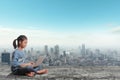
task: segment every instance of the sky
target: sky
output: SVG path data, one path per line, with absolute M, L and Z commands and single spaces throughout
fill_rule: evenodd
M 52 46 L 57 44 L 63 46 L 70 46 L 68 47 L 78 46 L 84 43 L 85 44 L 90 47 L 94 47 L 113 48 L 120 48 L 120 42 L 119 44 L 120 38 L 120 0 L 0 0 L 0 47 L 12 47 L 12 41 L 18 37 L 19 35 L 23 34 L 27 36 L 29 41 L 28 44 L 29 47 L 36 46 L 48 45 Z

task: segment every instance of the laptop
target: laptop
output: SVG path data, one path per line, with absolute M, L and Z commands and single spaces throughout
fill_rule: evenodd
M 45 58 L 45 56 L 39 56 L 39 58 L 37 60 L 37 62 L 36 60 L 34 65 L 33 63 L 33 67 L 37 67 L 38 66 L 42 63 Z

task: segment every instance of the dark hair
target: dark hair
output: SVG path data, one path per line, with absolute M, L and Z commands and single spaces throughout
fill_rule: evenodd
M 14 49 L 15 49 L 20 46 L 19 42 L 21 41 L 21 42 L 28 39 L 27 38 L 25 35 L 20 35 L 18 38 L 13 41 L 13 45 Z M 16 42 L 17 40 L 17 44 Z

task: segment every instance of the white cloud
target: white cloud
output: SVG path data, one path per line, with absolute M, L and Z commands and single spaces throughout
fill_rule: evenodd
M 12 47 L 12 41 L 20 35 L 23 34 L 25 34 L 28 38 L 29 39 L 28 46 L 42 46 L 47 44 L 48 45 L 53 45 L 57 44 L 71 46 L 69 47 L 73 46 L 72 47 L 81 45 L 83 43 L 87 44 L 88 46 L 99 47 L 114 47 L 112 46 L 116 47 L 120 45 L 119 43 L 120 39 L 120 37 L 117 36 L 112 34 L 104 33 L 98 33 L 94 32 L 90 34 L 91 33 L 69 33 L 65 32 L 67 33 L 59 32 L 54 32 L 47 30 L 27 29 L 28 28 L 24 29 L 10 28 L 0 27 L 0 46 L 11 47 Z
M 119 26 L 112 28 L 110 31 L 110 32 L 115 33 L 120 33 L 120 26 Z
M 51 32 L 43 30 L 33 30 L 29 29 L 31 30 L 27 29 L 18 29 L 8 28 L 0 27 L 0 37 L 1 35 L 0 40 L 1 40 L 0 44 L 3 45 L 11 45 L 12 41 L 20 35 L 22 34 L 26 35 L 29 39 L 29 41 L 30 45 L 34 44 L 32 45 L 36 44 L 35 45 L 43 43 L 46 43 L 46 39 L 52 37 L 54 37 L 53 33 L 54 35 L 54 32 Z

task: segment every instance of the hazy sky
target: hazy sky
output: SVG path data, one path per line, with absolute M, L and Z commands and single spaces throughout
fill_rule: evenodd
M 24 34 L 28 36 L 29 40 L 29 46 L 36 46 L 48 44 L 49 45 L 55 45 L 55 44 L 71 46 L 80 45 L 84 43 L 89 46 L 94 47 L 120 47 L 120 0 L 0 0 L 0 47 L 7 47 L 12 45 L 12 41 L 16 38 L 21 34 Z

